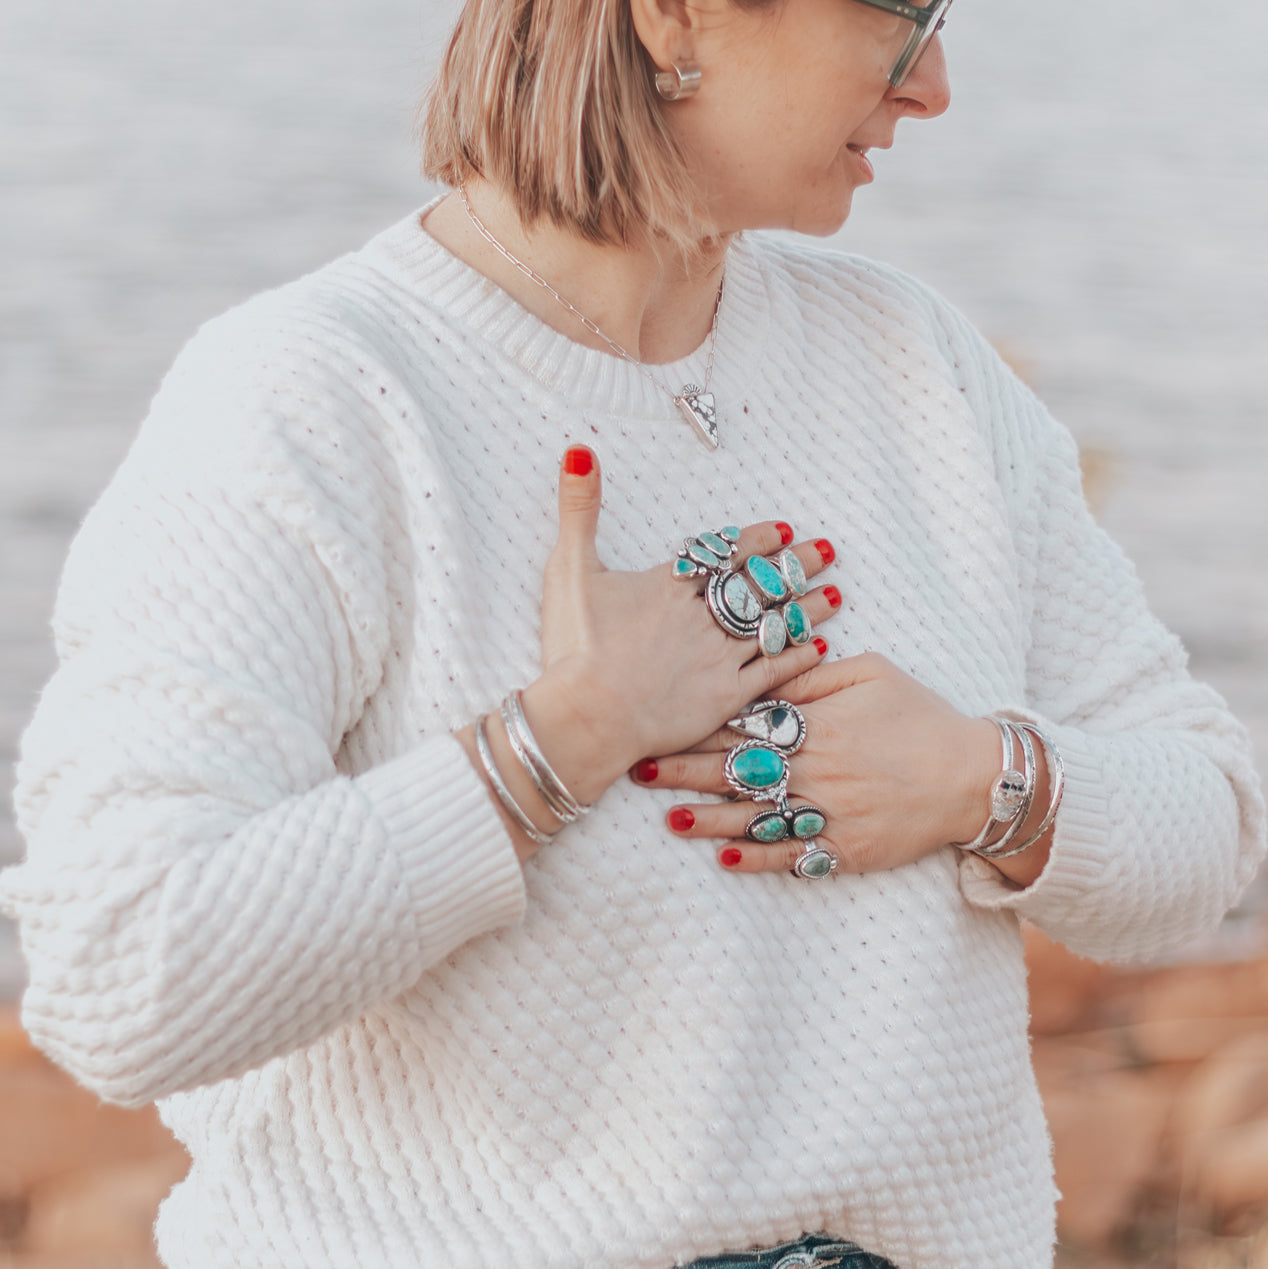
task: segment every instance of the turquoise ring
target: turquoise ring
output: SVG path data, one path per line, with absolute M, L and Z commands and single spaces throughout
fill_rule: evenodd
M 804 851 L 795 861 L 790 871 L 794 876 L 805 879 L 816 880 L 824 878 L 835 872 L 838 866 L 838 859 L 833 853 L 808 841 Z
M 719 573 L 730 571 L 732 558 L 737 553 L 740 530 L 737 526 L 727 525 L 716 531 L 702 531 L 695 537 L 685 539 L 683 545 L 672 564 L 673 575 L 678 580 L 693 581 Z
M 821 809 L 808 803 L 794 807 L 782 806 L 778 808 L 761 812 L 750 820 L 745 829 L 745 835 L 748 839 L 761 844 L 773 844 L 792 838 L 801 841 L 811 841 L 826 829 L 827 817 Z
M 790 770 L 787 755 L 779 749 L 762 740 L 748 740 L 731 749 L 725 757 L 723 773 L 727 784 L 742 798 L 758 802 L 783 803 L 786 799 Z

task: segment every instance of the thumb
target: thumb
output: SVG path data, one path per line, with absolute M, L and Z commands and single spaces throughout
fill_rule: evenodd
M 597 456 L 587 446 L 577 445 L 566 450 L 561 467 L 558 495 L 559 521 L 558 549 L 561 554 L 597 563 L 595 540 L 602 496 L 602 485 Z

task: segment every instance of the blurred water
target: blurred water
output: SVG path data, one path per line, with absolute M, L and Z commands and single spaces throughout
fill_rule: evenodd
M 1268 459 L 1262 407 L 1268 346 L 1268 118 L 1264 106 L 1268 8 L 1243 6 L 1233 27 L 1207 7 L 1173 0 L 1070 0 L 1058 5 L 960 0 L 947 38 L 957 100 L 943 121 L 904 125 L 894 152 L 877 156 L 878 185 L 860 195 L 843 243 L 902 265 L 943 290 L 1009 353 L 1096 458 L 1098 512 L 1139 563 L 1157 610 L 1189 642 L 1196 668 L 1227 693 L 1268 753 L 1268 502 L 1260 494 Z M 76 523 L 124 450 L 166 365 L 198 323 L 242 297 L 323 263 L 424 200 L 410 133 L 415 103 L 454 10 L 453 0 L 226 0 L 204 7 L 136 0 L 91 7 L 80 0 L 3 0 L 0 24 L 0 764 L 7 772 L 21 725 L 53 663 L 45 627 L 59 563 Z M 8 932 L 0 924 L 0 997 L 19 979 Z M 20 850 L 7 809 L 0 813 L 0 863 Z

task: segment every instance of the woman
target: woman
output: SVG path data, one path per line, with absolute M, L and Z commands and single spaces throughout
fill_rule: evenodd
M 1028 1058 L 1020 915 L 1091 956 L 1150 956 L 1218 921 L 1263 855 L 1262 810 L 1244 735 L 1147 611 L 1132 571 L 1085 512 L 1072 443 L 954 310 L 889 268 L 741 233 L 771 227 L 833 232 L 901 119 L 937 116 L 948 104 L 939 2 L 917 9 L 893 0 L 471 0 L 461 17 L 427 112 L 427 165 L 455 191 L 331 266 L 208 324 L 168 375 L 135 448 L 76 540 L 58 603 L 60 665 L 25 740 L 18 802 L 30 856 L 3 884 L 31 965 L 24 1020 L 45 1049 L 105 1098 L 160 1106 L 195 1162 L 159 1215 L 159 1248 L 168 1266 L 795 1265 L 1030 1267 L 1051 1261 L 1054 1195 L 1046 1132 Z M 558 483 L 558 535 L 545 508 Z

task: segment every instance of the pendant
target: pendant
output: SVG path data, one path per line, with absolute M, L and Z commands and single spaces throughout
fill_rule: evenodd
M 686 384 L 674 398 L 675 403 L 684 417 L 693 427 L 704 442 L 712 449 L 717 449 L 719 445 L 715 396 L 694 384 Z

